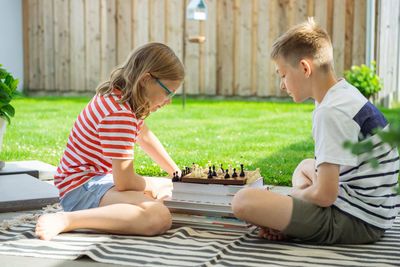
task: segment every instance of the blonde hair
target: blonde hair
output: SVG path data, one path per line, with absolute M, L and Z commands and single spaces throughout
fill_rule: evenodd
M 303 58 L 307 58 L 312 59 L 315 65 L 325 72 L 327 72 L 334 69 L 333 64 L 333 53 L 332 44 L 328 33 L 317 24 L 312 17 L 305 22 L 295 26 L 289 30 L 277 39 L 272 46 L 271 57 L 273 59 L 277 59 L 281 57 L 295 68 Z
M 137 119 L 144 119 L 150 115 L 150 105 L 145 93 L 145 87 L 140 84 L 140 79 L 145 73 L 149 73 L 159 79 L 163 79 L 173 81 L 183 81 L 184 77 L 184 68 L 182 63 L 173 51 L 167 45 L 160 43 L 149 43 L 140 47 L 129 56 L 123 65 L 116 68 L 111 74 L 109 79 L 98 86 L 96 90 L 100 95 L 108 95 L 113 93 L 114 89 L 118 89 L 121 93 L 120 103 L 128 102 L 134 113 Z

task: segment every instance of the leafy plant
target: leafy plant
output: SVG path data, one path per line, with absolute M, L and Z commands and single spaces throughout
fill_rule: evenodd
M 383 84 L 380 79 L 376 73 L 376 63 L 372 61 L 372 69 L 363 64 L 360 66 L 352 66 L 350 70 L 344 70 L 345 77 L 347 81 L 358 89 L 366 98 L 370 99 L 370 97 L 374 95 L 379 91 L 383 89 Z
M 0 117 L 7 120 L 9 124 L 11 122 L 9 117 L 14 117 L 15 111 L 14 107 L 10 104 L 11 100 L 16 97 L 21 95 L 21 93 L 17 90 L 17 86 L 19 82 L 19 80 L 14 78 L 11 74 L 4 69 L 0 63 Z

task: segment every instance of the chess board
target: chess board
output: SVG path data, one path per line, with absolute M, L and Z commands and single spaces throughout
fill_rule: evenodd
M 206 168 L 200 172 L 191 172 L 181 177 L 180 182 L 192 183 L 209 184 L 213 184 L 236 185 L 244 185 L 252 182 L 261 176 L 259 170 L 259 169 L 252 171 L 244 170 L 245 177 L 240 177 L 240 171 L 237 172 L 237 177 L 232 178 L 233 171 L 230 171 L 229 174 L 230 178 L 225 178 L 226 173 L 217 172 L 217 176 L 213 176 L 212 178 L 208 178 L 208 172 Z
M 246 184 L 247 180 L 246 176 L 244 177 L 228 178 L 224 178 L 224 176 L 220 175 L 216 177 L 211 178 L 203 177 L 205 178 L 192 177 L 188 175 L 182 177 L 181 182 L 193 183 L 210 184 L 217 184 L 236 185 L 242 185 Z

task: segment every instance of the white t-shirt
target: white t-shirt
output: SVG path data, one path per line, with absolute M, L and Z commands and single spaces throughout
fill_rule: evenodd
M 339 188 L 339 194 L 334 204 L 339 210 L 380 229 L 389 229 L 398 213 L 400 206 L 400 198 L 393 188 L 398 185 L 399 163 L 399 155 L 397 149 L 382 143 L 379 137 L 372 132 L 376 128 L 387 128 L 388 122 L 380 111 L 372 104 L 354 87 L 343 79 L 329 89 L 321 103 L 317 104 L 313 113 L 312 128 L 315 147 L 316 168 L 323 162 L 340 165 Z M 359 155 L 352 154 L 350 150 L 343 147 L 344 141 L 358 142 L 356 141 L 366 142 L 372 140 L 374 147 L 372 154 L 366 153 Z M 379 166 L 375 168 L 365 161 L 373 156 L 378 159 Z

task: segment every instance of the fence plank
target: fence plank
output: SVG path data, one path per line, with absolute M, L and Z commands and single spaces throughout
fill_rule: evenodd
M 280 18 L 279 14 L 277 14 L 278 5 L 277 5 L 276 1 L 272 0 L 269 7 L 270 11 L 269 22 L 270 27 L 269 28 L 269 45 L 270 49 L 277 38 L 280 34 L 276 26 Z M 269 96 L 273 96 L 280 95 L 279 78 L 278 80 L 277 75 L 275 69 L 275 65 L 271 59 L 268 70 L 269 73 L 268 78 L 269 76 L 268 83 L 268 94 Z
M 36 36 L 36 32 L 38 23 L 37 21 L 39 17 L 38 16 L 38 0 L 30 0 L 28 6 L 30 11 L 28 31 L 29 38 L 30 42 L 29 47 L 30 54 L 29 61 L 29 83 L 30 89 L 38 89 L 39 85 L 38 84 L 38 77 L 39 73 L 36 67 L 38 64 L 39 57 L 38 48 L 38 40 Z
M 345 29 L 346 5 L 346 0 L 335 0 L 333 8 L 333 15 L 335 19 L 333 22 L 332 33 L 333 53 L 335 66 L 335 70 L 338 77 L 343 76 L 344 64 L 345 37 L 345 31 L 342 29 Z
M 281 35 L 287 31 L 294 23 L 294 15 L 293 2 L 289 0 L 284 0 L 286 1 L 281 0 L 276 8 L 277 12 L 276 11 L 277 16 L 275 18 L 275 22 L 278 26 L 278 34 L 274 40 Z M 276 73 L 274 73 L 275 81 L 275 94 L 273 95 L 280 96 L 287 96 L 287 92 L 280 90 L 279 81 L 277 77 Z M 285 8 L 287 7 L 292 7 L 290 8 Z
M 24 71 L 24 80 L 19 82 L 23 82 L 23 87 L 27 89 L 31 87 L 30 86 L 29 80 L 30 76 L 31 75 L 29 65 L 30 67 L 30 60 L 31 56 L 29 52 L 30 48 L 31 39 L 30 38 L 31 25 L 31 20 L 32 14 L 30 8 L 29 9 L 30 1 L 26 0 L 22 0 L 23 22 L 23 49 L 24 53 L 23 57 L 24 67 L 23 65 Z
M 86 36 L 86 44 L 91 45 L 86 50 L 86 90 L 94 91 L 99 83 L 100 81 L 100 8 L 97 0 L 85 0 L 85 14 Z
M 184 3 L 183 0 L 169 0 L 165 2 L 165 30 L 164 28 L 165 34 L 165 42 L 175 53 L 180 59 L 183 63 L 183 10 Z M 177 91 L 178 95 L 182 93 L 182 85 Z
M 307 18 L 307 11 L 308 13 L 307 4 L 308 4 L 307 0 L 296 0 L 296 4 L 295 19 L 295 24 L 301 23 L 305 21 Z
M 233 40 L 234 42 L 233 33 L 234 35 L 233 26 L 234 19 L 233 8 L 233 1 L 227 0 L 219 0 L 217 7 L 217 47 L 218 51 L 217 58 L 217 94 L 226 95 L 232 95 L 233 90 L 233 66 L 232 62 L 233 56 Z
M 54 19 L 54 12 L 53 1 L 42 1 L 43 17 L 43 23 L 44 31 L 43 42 L 44 40 L 43 46 L 44 52 L 45 50 L 44 57 L 44 67 L 43 71 L 44 87 L 45 90 L 54 91 L 55 87 L 55 62 L 54 39 L 54 27 L 53 23 Z
M 44 19 L 43 21 L 44 13 L 43 4 L 43 0 L 40 0 L 36 3 L 38 4 L 37 9 L 38 14 L 36 34 L 38 48 L 37 46 L 37 53 L 38 59 L 37 61 L 38 65 L 36 66 L 38 75 L 37 74 L 38 80 L 38 89 L 42 91 L 45 87 L 44 71 L 45 67 L 45 55 L 46 51 L 44 49 Z
M 152 42 L 165 42 L 165 1 L 163 0 L 149 0 L 149 41 Z
M 132 47 L 131 43 L 132 39 L 131 34 L 131 14 L 132 8 L 131 4 L 132 4 L 130 0 L 116 0 L 117 12 L 116 20 L 117 34 L 117 64 L 120 65 L 124 62 L 131 51 L 131 47 Z
M 258 74 L 257 69 L 257 64 L 258 44 L 257 46 L 258 40 L 258 15 L 259 17 L 258 11 L 259 9 L 258 4 L 258 0 L 252 0 L 251 14 L 251 62 L 250 71 L 251 75 L 250 80 L 250 86 L 251 92 L 249 93 L 253 96 L 257 95 Z
M 149 38 L 149 20 L 148 1 L 146 0 L 134 0 L 133 5 L 133 49 L 135 49 L 140 46 L 148 42 Z
M 352 46 L 352 65 L 359 65 L 365 62 L 365 55 L 366 33 L 366 0 L 354 0 L 354 16 Z
M 315 21 L 323 28 L 326 30 L 328 30 L 327 24 L 328 0 L 319 0 L 314 2 Z
M 185 85 L 185 89 L 187 94 L 199 94 L 199 44 L 187 41 L 190 36 L 195 36 L 199 34 L 199 22 L 194 20 L 186 20 L 186 34 L 185 43 L 186 41 L 185 48 L 186 50 L 185 55 L 185 59 L 184 63 L 186 70 Z
M 239 29 L 236 30 L 238 34 L 235 36 L 239 37 L 238 43 L 234 45 L 239 49 L 238 54 L 235 50 L 235 57 L 238 56 L 239 57 L 235 64 L 235 71 L 234 76 L 235 80 L 234 89 L 234 94 L 237 95 L 249 96 L 251 93 L 251 53 L 252 47 L 251 43 L 252 39 L 251 37 L 252 19 L 251 11 L 252 13 L 252 1 L 240 1 L 239 12 L 236 14 L 240 17 L 238 18 L 239 24 L 238 23 Z
M 116 4 L 114 0 L 102 0 L 101 5 L 101 63 L 100 80 L 104 81 L 109 79 L 110 74 L 117 64 L 116 58 L 117 60 L 116 39 Z
M 179 12 L 183 9 L 183 0 L 168 0 L 165 4 L 166 13 L 165 16 L 166 25 L 165 36 L 165 43 L 172 48 L 178 57 L 183 61 L 183 46 L 182 41 L 183 35 L 182 37 L 183 31 L 183 12 Z
M 65 11 L 67 11 L 69 6 L 67 5 L 69 4 L 67 0 L 54 1 L 54 21 L 55 41 L 54 39 L 55 47 L 55 89 L 62 91 L 66 91 L 70 90 L 70 77 L 71 73 L 70 66 L 70 48 L 69 44 L 70 42 L 69 21 L 69 13 Z
M 81 91 L 86 89 L 85 78 L 85 37 L 84 4 L 84 0 L 74 0 L 70 2 L 70 7 L 69 11 L 70 15 L 70 33 L 71 43 L 70 48 L 71 54 L 70 56 L 71 60 L 70 65 L 71 73 L 70 80 L 71 78 L 70 86 L 70 90 Z
M 350 68 L 352 64 L 353 57 L 352 53 L 353 53 L 353 36 L 354 14 L 354 0 L 347 0 L 346 3 L 345 25 L 344 32 L 345 32 L 344 53 L 344 70 L 346 70 Z
M 204 44 L 202 44 L 203 48 L 203 77 L 204 93 L 208 95 L 216 95 L 217 81 L 216 77 L 217 69 L 217 40 L 216 36 L 217 14 L 217 0 L 209 0 L 206 2 L 208 10 L 208 16 L 206 21 L 204 21 L 204 33 L 206 40 Z
M 377 60 L 379 65 L 378 74 L 381 78 L 384 85 L 383 89 L 378 94 L 381 104 L 388 107 L 394 99 L 398 98 L 399 90 L 399 83 L 398 79 L 399 75 L 399 68 L 398 64 L 399 60 L 400 49 L 398 45 L 393 45 L 393 41 L 398 43 L 400 39 L 399 34 L 399 26 L 398 22 L 400 19 L 400 1 L 388 0 L 390 1 L 379 1 L 378 4 L 379 11 L 380 16 L 378 18 L 378 32 L 379 34 L 377 40 L 378 44 L 377 55 Z
M 270 15 L 269 11 L 270 5 L 270 1 L 258 0 L 258 15 L 257 32 L 258 36 L 257 38 L 256 55 L 256 67 L 257 95 L 260 96 L 269 96 L 268 88 L 269 66 L 273 63 L 269 56 L 271 46 L 269 45 L 270 41 L 269 33 L 270 23 L 269 19 Z

